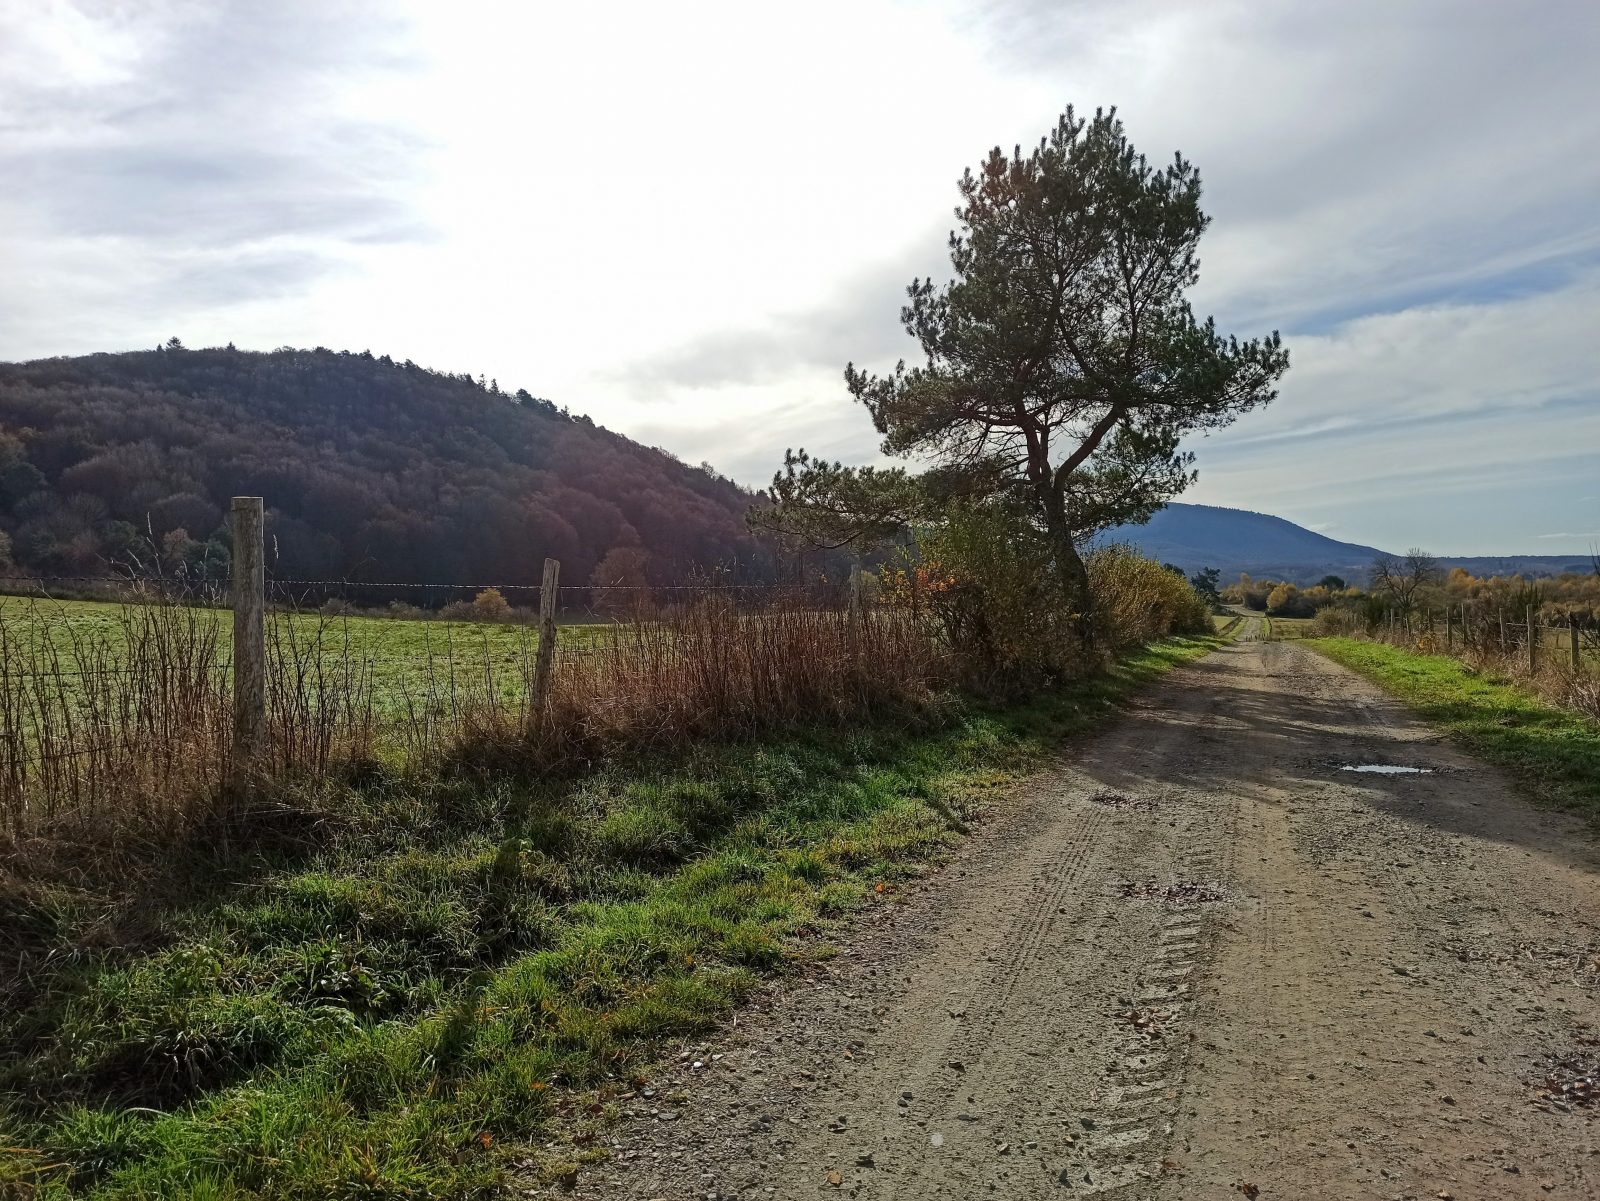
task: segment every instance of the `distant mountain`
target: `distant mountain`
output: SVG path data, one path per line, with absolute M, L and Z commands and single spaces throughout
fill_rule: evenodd
M 262 495 L 266 503 L 269 570 L 281 579 L 536 584 L 546 555 L 562 561 L 562 583 L 587 584 L 597 564 L 615 550 L 633 571 L 665 582 L 699 569 L 730 568 L 748 577 L 771 574 L 771 555 L 744 526 L 752 494 L 726 478 L 625 438 L 522 391 L 506 393 L 493 383 L 362 353 L 285 349 L 267 353 L 171 346 L 159 350 L 0 364 L 0 531 L 18 568 L 66 575 L 98 572 L 135 554 L 148 561 L 152 540 L 168 560 L 213 576 L 226 565 L 225 515 L 232 495 Z
M 1145 526 L 1119 526 L 1101 535 L 1099 542 L 1126 542 L 1149 556 L 1192 572 L 1213 566 L 1222 571 L 1224 582 L 1245 571 L 1253 576 L 1310 584 L 1331 573 L 1353 583 L 1364 583 L 1374 559 L 1387 552 L 1374 547 L 1335 540 L 1276 516 L 1214 506 L 1172 503 L 1157 512 Z M 1570 570 L 1588 572 L 1591 565 L 1580 556 L 1495 556 L 1453 557 L 1441 555 L 1440 562 L 1447 567 L 1461 566 L 1476 575 L 1510 574 L 1551 575 Z

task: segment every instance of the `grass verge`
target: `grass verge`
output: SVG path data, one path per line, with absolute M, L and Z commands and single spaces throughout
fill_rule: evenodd
M 1305 644 L 1383 686 L 1480 758 L 1513 770 L 1536 800 L 1581 814 L 1600 831 L 1600 725 L 1583 715 L 1550 705 L 1513 684 L 1508 678 L 1482 673 L 1452 657 L 1418 654 L 1381 643 L 1339 638 L 1308 639 Z
M 674 760 L 603 769 L 579 781 L 545 788 L 465 778 L 428 787 L 374 784 L 344 799 L 353 816 L 319 849 L 257 865 L 248 882 L 146 915 L 138 938 L 106 936 L 103 913 L 66 894 L 0 898 L 9 938 L 29 941 L 30 978 L 5 982 L 13 1000 L 0 1025 L 0 1195 L 46 1198 L 427 1198 L 492 1196 L 545 1130 L 636 1086 L 668 1042 L 710 1029 L 758 985 L 817 949 L 816 935 L 860 905 L 892 901 L 895 889 L 958 839 L 985 794 L 1071 736 L 1093 727 L 1134 691 L 1219 642 L 1174 638 L 1125 658 L 1108 674 L 1018 708 L 953 707 L 937 724 L 817 730 L 778 742 L 701 747 Z

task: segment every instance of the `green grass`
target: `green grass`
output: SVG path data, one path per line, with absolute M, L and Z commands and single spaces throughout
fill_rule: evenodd
M 514 1161 L 541 1156 L 544 1140 L 635 1085 L 667 1043 L 712 1028 L 766 979 L 825 949 L 827 930 L 858 906 L 893 903 L 900 886 L 958 840 L 986 797 L 1068 737 L 1094 727 L 1140 686 L 1218 644 L 1209 638 L 1169 641 L 1126 658 L 1109 674 L 1019 708 L 956 706 L 922 730 L 891 726 L 813 730 L 773 744 L 700 747 L 673 761 L 612 767 L 559 786 L 456 780 L 427 787 L 374 784 L 344 799 L 350 816 L 319 850 L 222 865 L 188 901 L 141 905 L 111 922 L 102 906 L 64 894 L 0 896 L 0 922 L 33 964 L 0 1021 L 0 1192 L 51 1198 L 425 1198 L 495 1196 Z
M 1339 638 L 1308 639 L 1307 645 L 1368 677 L 1413 707 L 1423 717 L 1444 729 L 1455 741 L 1483 759 L 1512 770 L 1535 800 L 1578 813 L 1600 830 L 1600 724 L 1580 714 L 1552 706 L 1519 688 L 1506 678 L 1482 674 L 1451 657 L 1412 653 L 1381 643 Z
M 524 690 L 522 666 L 531 660 L 538 646 L 538 631 L 531 625 L 377 617 L 327 616 L 312 612 L 277 616 L 293 641 L 304 647 L 320 642 L 325 666 L 347 659 L 370 673 L 375 709 L 383 713 L 402 707 L 408 697 L 413 700 L 452 686 L 481 688 L 487 678 L 504 701 L 516 700 Z M 0 595 L 0 618 L 22 637 L 42 640 L 69 658 L 74 645 L 102 645 L 115 657 L 126 650 L 126 628 L 121 619 L 124 607 L 112 602 L 44 600 Z M 217 625 L 219 666 L 231 658 L 232 618 L 229 610 L 195 608 L 192 612 Z M 596 639 L 604 625 L 562 625 L 558 637 L 561 645 L 580 647 Z M 61 665 L 71 670 L 75 665 L 68 660 Z

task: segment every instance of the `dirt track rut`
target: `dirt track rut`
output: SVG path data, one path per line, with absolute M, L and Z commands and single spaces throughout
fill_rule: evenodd
M 1575 1198 L 1600 1196 L 1600 1112 L 1560 1084 L 1600 1065 L 1600 854 L 1574 823 L 1529 808 L 1497 773 L 1460 754 L 1364 682 L 1294 643 L 1239 642 L 1179 671 L 1068 763 L 998 809 L 942 873 L 866 921 L 832 964 L 686 1057 L 607 1134 L 611 1158 L 582 1172 L 573 1196 L 601 1198 L 1221 1198 Z M 1426 767 L 1431 774 L 1385 777 L 1340 770 L 1358 762 Z

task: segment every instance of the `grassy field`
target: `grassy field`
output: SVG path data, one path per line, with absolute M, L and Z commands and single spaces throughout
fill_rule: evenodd
M 183 890 L 116 911 L 61 890 L 1 896 L 4 961 L 23 966 L 5 985 L 0 1090 L 0 1194 L 52 1198 L 425 1198 L 495 1196 L 509 1174 L 560 1176 L 583 1165 L 548 1161 L 542 1132 L 557 1122 L 565 1133 L 604 1116 L 613 1099 L 640 1086 L 666 1042 L 708 1029 L 767 978 L 824 951 L 829 926 L 860 905 L 892 904 L 902 884 L 959 837 L 986 797 L 1071 735 L 1090 729 L 1136 689 L 1217 644 L 1210 639 L 1171 640 L 1126 658 L 1109 674 L 1018 709 L 953 705 L 924 730 L 870 723 L 614 766 L 563 784 L 446 779 L 423 786 L 378 780 L 351 786 L 337 821 L 295 819 L 278 850 L 196 864 Z
M 525 687 L 523 669 L 538 648 L 537 628 L 525 624 L 332 616 L 312 612 L 274 615 L 274 635 L 285 648 L 322 647 L 325 662 L 348 661 L 369 674 L 376 708 L 384 710 L 452 684 L 480 686 L 487 680 L 505 700 L 515 699 Z M 108 602 L 43 600 L 0 596 L 0 621 L 16 637 L 54 651 L 68 674 L 80 669 L 74 649 L 106 648 L 114 658 L 125 653 L 128 628 L 123 605 Z M 231 658 L 232 616 L 227 609 L 196 609 L 188 611 L 216 626 L 218 667 L 221 671 Z M 580 653 L 603 636 L 604 624 L 564 625 L 557 636 L 560 646 Z
M 1550 705 L 1504 678 L 1477 672 L 1453 657 L 1412 653 L 1382 643 L 1345 639 L 1313 639 L 1306 644 L 1377 682 L 1450 734 L 1460 744 L 1486 760 L 1514 770 L 1538 800 L 1580 813 L 1600 829 L 1600 724 L 1580 714 Z

